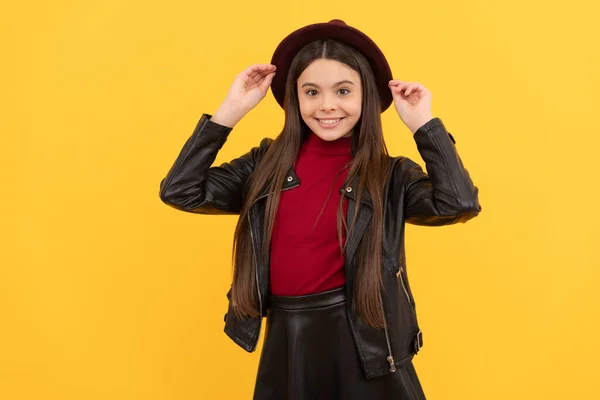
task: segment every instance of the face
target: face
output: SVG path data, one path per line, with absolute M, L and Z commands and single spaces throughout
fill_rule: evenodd
M 362 102 L 362 85 L 359 73 L 344 64 L 334 60 L 324 59 L 318 59 L 311 63 L 302 73 L 298 79 L 297 84 L 300 112 L 304 121 L 311 130 L 322 139 L 328 141 L 333 141 L 352 134 L 352 130 L 361 116 Z

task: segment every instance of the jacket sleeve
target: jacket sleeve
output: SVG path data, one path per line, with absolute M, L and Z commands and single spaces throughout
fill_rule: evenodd
M 270 143 L 272 139 L 264 139 L 259 146 L 254 148 L 244 155 L 227 163 L 217 166 L 211 167 L 219 151 L 222 147 L 232 129 L 210 121 L 210 115 L 203 114 L 192 135 L 186 142 L 165 178 L 161 181 L 159 195 L 161 200 L 168 205 L 183 211 L 202 214 L 239 214 L 243 203 L 244 187 L 254 169 L 256 164 Z
M 452 224 L 460 222 L 464 223 L 478 215 L 481 209 L 478 199 L 478 189 L 474 185 L 457 152 L 454 139 L 439 118 L 434 118 L 418 129 L 414 136 L 418 150 L 426 164 L 427 173 L 415 162 L 407 158 L 403 159 L 403 170 L 405 194 L 405 210 L 406 222 L 417 225 L 435 226 Z

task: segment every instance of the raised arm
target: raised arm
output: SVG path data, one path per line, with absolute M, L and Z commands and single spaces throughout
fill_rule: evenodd
M 212 117 L 206 114 L 202 116 L 190 138 L 188 139 L 167 175 L 160 183 L 160 197 L 166 204 L 183 211 L 205 214 L 238 214 L 242 208 L 244 188 L 257 163 L 271 143 L 271 139 L 264 139 L 260 145 L 241 157 L 217 167 L 211 167 L 218 153 L 235 125 L 264 98 L 275 73 L 275 66 L 268 64 L 253 64 L 237 75 L 222 104 Z
M 406 222 L 413 224 L 434 226 L 465 222 L 478 215 L 481 209 L 478 199 L 478 189 L 474 185 L 457 152 L 454 139 L 447 131 L 440 118 L 433 118 L 415 132 L 414 137 L 419 151 L 426 165 L 427 173 L 416 163 L 406 157 L 399 163 L 402 170 L 401 174 L 404 178 L 405 202 L 405 210 Z
M 219 166 L 211 167 L 219 151 L 225 142 L 232 128 L 221 125 L 211 121 L 209 115 L 203 114 L 192 135 L 185 144 L 170 170 L 160 185 L 160 197 L 163 202 L 179 210 L 203 214 L 239 214 L 242 205 L 244 187 L 257 162 L 267 149 L 272 139 L 264 139 L 259 146 L 254 148 L 242 156 Z

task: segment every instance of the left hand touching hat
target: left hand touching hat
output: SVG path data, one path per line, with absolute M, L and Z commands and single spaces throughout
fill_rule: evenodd
M 392 94 L 395 108 L 402 121 L 410 130 L 414 134 L 419 128 L 432 119 L 431 105 L 432 103 L 432 95 L 430 91 L 421 84 L 412 82 L 406 82 L 398 80 L 391 80 L 388 85 Z

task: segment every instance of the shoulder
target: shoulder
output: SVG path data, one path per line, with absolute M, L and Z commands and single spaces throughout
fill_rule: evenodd
M 240 174 L 245 174 L 248 176 L 253 173 L 256 167 L 261 161 L 268 150 L 274 139 L 269 138 L 263 138 L 260 142 L 245 153 L 230 161 L 220 165 L 221 169 L 225 167 Z
M 259 145 L 258 147 L 264 151 L 266 151 L 270 146 L 273 142 L 274 140 L 275 139 L 266 137 L 261 140 Z
M 274 139 L 266 137 L 261 140 L 259 144 L 252 149 L 251 152 L 253 156 L 253 159 L 256 164 L 260 162 L 271 146 L 274 141 Z
M 242 157 L 247 159 L 251 159 L 252 161 L 257 162 L 261 160 L 270 147 L 274 140 L 266 137 L 261 140 L 259 144 L 250 149 L 250 151 Z
M 389 178 L 392 184 L 402 184 L 413 175 L 414 175 L 415 171 L 422 171 L 421 166 L 410 158 L 403 156 L 390 157 L 389 158 L 390 165 L 389 163 L 390 171 Z

